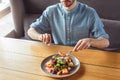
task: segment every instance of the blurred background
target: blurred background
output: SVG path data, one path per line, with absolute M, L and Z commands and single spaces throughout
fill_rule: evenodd
M 10 7 L 9 0 L 0 0 L 0 37 L 4 37 L 14 29 L 12 17 Z

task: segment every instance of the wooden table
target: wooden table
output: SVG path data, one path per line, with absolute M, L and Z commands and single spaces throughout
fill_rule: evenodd
M 0 80 L 120 80 L 120 52 L 109 52 L 105 51 L 88 49 L 76 52 L 73 53 L 73 55 L 79 59 L 81 63 L 81 66 L 79 71 L 75 74 L 69 77 L 60 79 L 51 78 L 46 75 L 40 68 L 40 64 L 43 59 L 48 56 L 56 53 L 59 51 L 64 51 L 68 52 L 68 51 L 73 49 L 73 47 L 56 45 L 47 46 L 42 43 L 35 41 L 22 40 L 18 39 L 4 38 L 0 38 Z

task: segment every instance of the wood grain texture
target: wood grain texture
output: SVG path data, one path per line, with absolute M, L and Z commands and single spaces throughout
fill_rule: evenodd
M 32 74 L 18 71 L 8 69 L 0 68 L 0 74 L 1 72 L 0 76 L 0 80 L 59 80 L 61 79 L 57 79 L 48 77 L 35 74 Z
M 42 43 L 35 41 L 31 41 L 15 39 L 7 38 L 0 38 L 0 73 L 3 73 L 1 74 L 0 75 L 0 80 L 14 80 L 12 79 L 19 80 L 56 80 L 58 79 L 51 78 L 46 75 L 40 68 L 40 64 L 42 60 L 46 57 L 50 55 L 55 54 L 59 51 L 62 51 L 67 52 L 73 49 L 73 47 L 68 46 L 56 45 L 52 44 L 51 46 L 48 46 Z M 66 78 L 60 79 L 57 80 L 120 80 L 120 75 L 119 77 L 120 71 L 120 53 L 118 52 L 112 52 L 97 50 L 88 49 L 80 51 L 71 53 L 80 60 L 81 64 L 80 70 L 75 74 L 72 76 Z

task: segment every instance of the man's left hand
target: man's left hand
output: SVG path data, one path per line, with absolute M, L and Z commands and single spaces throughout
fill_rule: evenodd
M 74 51 L 76 51 L 86 49 L 90 47 L 91 43 L 91 39 L 89 38 L 85 38 L 80 40 L 79 40 L 75 46 L 73 50 Z

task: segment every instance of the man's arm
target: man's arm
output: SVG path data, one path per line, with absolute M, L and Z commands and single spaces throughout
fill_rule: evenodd
M 104 48 L 109 46 L 109 40 L 105 38 L 100 38 L 96 39 L 92 38 L 85 38 L 80 40 L 79 40 L 77 44 L 75 46 L 73 50 L 74 51 L 76 51 L 80 50 L 85 49 L 91 46 L 93 47 L 100 48 Z
M 109 46 L 109 40 L 105 38 L 100 38 L 96 39 L 90 38 L 92 48 L 93 47 L 100 48 L 104 48 Z
M 28 30 L 28 36 L 33 39 L 36 40 L 38 40 L 44 42 L 46 44 L 50 45 L 51 41 L 51 35 L 46 33 L 45 34 L 41 34 L 37 32 L 34 28 L 30 27 Z
M 40 35 L 43 35 L 39 33 L 33 28 L 29 28 L 28 31 L 28 36 L 34 40 L 38 40 L 42 41 L 42 36 Z

